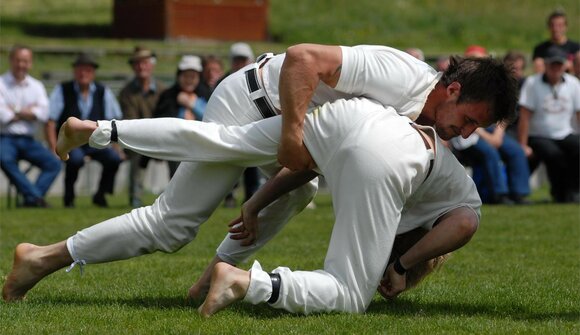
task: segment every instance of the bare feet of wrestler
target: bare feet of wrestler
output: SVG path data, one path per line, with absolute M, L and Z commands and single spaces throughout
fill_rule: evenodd
M 215 265 L 221 262 L 225 262 L 219 257 L 215 255 L 211 262 L 208 264 L 203 273 L 199 278 L 190 288 L 188 292 L 188 299 L 192 302 L 197 305 L 201 304 L 205 299 L 208 293 L 210 287 L 212 275 Z
M 63 124 L 59 130 L 56 148 L 56 152 L 60 159 L 64 161 L 68 160 L 69 156 L 68 153 L 73 149 L 88 143 L 90 137 L 94 130 L 97 129 L 97 124 L 95 121 L 87 120 L 83 120 L 73 117 L 69 117 Z
M 244 298 L 249 287 L 250 281 L 250 272 L 235 267 L 226 263 L 218 263 L 214 268 L 212 275 L 210 289 L 204 302 L 198 309 L 199 313 L 204 317 L 208 317 L 223 309 L 231 304 Z
M 48 246 L 38 246 L 27 243 L 22 243 L 17 246 L 15 250 L 13 267 L 11 272 L 9 273 L 3 287 L 2 294 L 4 301 L 16 301 L 24 299 L 27 292 L 31 289 L 41 280 L 48 275 L 59 269 L 73 262 L 66 248 L 66 241 Z

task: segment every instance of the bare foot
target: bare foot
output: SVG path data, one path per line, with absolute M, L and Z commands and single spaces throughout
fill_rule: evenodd
M 210 289 L 204 302 L 198 309 L 199 313 L 204 317 L 208 317 L 214 314 L 220 310 L 241 299 L 245 296 L 249 287 L 250 279 L 250 272 L 235 267 L 226 263 L 218 263 L 214 268 L 212 275 Z
M 13 267 L 11 272 L 7 276 L 2 292 L 4 301 L 15 301 L 24 299 L 27 292 L 35 286 L 38 282 L 51 273 L 67 265 L 71 259 L 66 249 L 65 242 L 61 242 L 47 247 L 41 247 L 27 243 L 22 243 L 17 246 L 15 250 Z M 63 250 L 66 254 L 62 254 Z M 57 257 L 50 257 L 53 255 Z
M 97 124 L 95 121 L 87 120 L 83 120 L 73 117 L 69 117 L 62 125 L 59 131 L 56 148 L 56 152 L 60 159 L 64 161 L 68 160 L 69 156 L 68 153 L 73 149 L 88 143 L 90 137 L 94 130 L 97 129 Z
M 225 262 L 218 256 L 214 256 L 212 260 L 208 265 L 202 274 L 198 279 L 191 287 L 188 292 L 188 296 L 187 299 L 197 305 L 201 304 L 205 299 L 208 293 L 210 286 L 212 275 L 215 265 L 221 262 Z
M 204 301 L 208 293 L 210 287 L 209 282 L 203 282 L 202 284 L 201 280 L 198 280 L 198 282 L 194 283 L 190 288 L 188 291 L 188 300 L 189 300 L 195 304 L 199 304 Z

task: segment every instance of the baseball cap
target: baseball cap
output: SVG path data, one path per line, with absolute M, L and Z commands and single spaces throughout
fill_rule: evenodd
M 233 58 L 238 57 L 242 57 L 247 58 L 253 61 L 254 60 L 254 56 L 253 52 L 251 48 L 247 43 L 239 42 L 231 45 L 230 50 L 230 57 Z
M 99 65 L 93 57 L 93 56 L 87 53 L 84 52 L 80 53 L 72 64 L 73 68 L 79 65 L 90 65 L 94 68 L 96 69 L 100 66 Z
M 140 46 L 136 46 L 133 53 L 129 59 L 129 64 L 132 64 L 137 61 L 143 59 L 149 58 L 153 58 L 155 57 L 155 53 L 154 53 L 150 50 L 144 47 Z
M 567 58 L 567 53 L 562 49 L 556 46 L 552 46 L 547 49 L 545 54 L 544 57 L 544 61 L 546 64 L 557 63 L 555 62 L 564 64 L 566 62 Z
M 464 53 L 465 56 L 470 57 L 487 57 L 487 51 L 485 47 L 478 45 L 471 45 L 466 48 L 466 49 Z
M 178 71 L 193 70 L 198 72 L 202 72 L 202 66 L 200 57 L 193 55 L 184 55 L 181 59 L 178 65 Z

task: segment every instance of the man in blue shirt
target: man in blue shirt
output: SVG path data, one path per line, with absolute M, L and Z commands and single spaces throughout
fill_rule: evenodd
M 122 115 L 118 102 L 110 89 L 95 80 L 95 73 L 99 65 L 89 54 L 81 53 L 73 64 L 74 80 L 62 83 L 56 86 L 50 97 L 50 113 L 47 128 L 47 135 L 51 148 L 56 148 L 57 131 L 67 118 L 73 116 L 84 120 L 121 119 Z M 77 179 L 79 170 L 84 164 L 85 155 L 101 163 L 103 167 L 99 187 L 92 200 L 95 205 L 102 207 L 108 206 L 105 196 L 106 193 L 113 193 L 114 182 L 117 171 L 123 156 L 120 150 L 108 148 L 100 150 L 84 146 L 72 151 L 66 164 L 64 202 L 64 207 L 74 207 L 74 200 L 75 196 L 74 185 Z

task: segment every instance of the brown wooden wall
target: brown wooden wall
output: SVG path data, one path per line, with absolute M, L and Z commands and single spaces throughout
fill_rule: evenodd
M 114 0 L 114 36 L 129 38 L 157 38 L 161 39 L 170 38 L 205 38 L 225 40 L 263 40 L 267 39 L 268 21 L 268 0 Z

